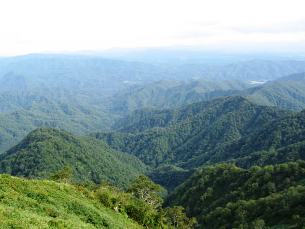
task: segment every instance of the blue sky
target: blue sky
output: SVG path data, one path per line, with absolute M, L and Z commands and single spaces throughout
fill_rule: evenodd
M 299 0 L 176 0 L 58 0 L 0 0 L 0 55 L 14 55 L 38 52 L 56 52 L 94 50 L 98 51 L 113 48 L 128 48 L 174 46 L 198 46 L 213 49 L 247 49 L 251 50 L 262 49 L 305 52 L 305 0 Z

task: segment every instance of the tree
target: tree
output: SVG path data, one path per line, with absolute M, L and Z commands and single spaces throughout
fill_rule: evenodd
M 65 166 L 61 169 L 56 172 L 53 175 L 52 174 L 50 178 L 53 180 L 67 183 L 70 182 L 73 176 L 73 170 L 70 165 L 69 167 L 68 165 L 66 166 Z
M 251 227 L 254 229 L 264 229 L 265 228 L 265 224 L 264 220 L 260 219 L 256 219 L 256 220 L 252 222 Z
M 193 228 L 196 224 L 197 223 L 195 219 L 196 218 L 188 218 L 186 215 L 182 206 L 173 206 L 175 207 L 167 208 L 166 210 L 166 214 L 168 222 L 168 224 L 173 226 L 176 229 L 182 229 Z
M 160 207 L 162 203 L 162 199 L 160 196 L 161 190 L 162 192 L 162 188 L 161 186 L 156 184 L 147 177 L 143 175 L 141 175 L 133 182 L 128 190 L 132 195 L 141 200 L 145 202 L 154 208 L 158 208 Z

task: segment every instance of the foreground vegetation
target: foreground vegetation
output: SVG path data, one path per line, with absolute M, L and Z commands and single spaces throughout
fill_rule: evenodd
M 48 180 L 29 180 L 20 178 L 12 177 L 8 175 L 0 175 L 0 228 L 35 228 L 39 229 L 46 228 L 109 228 L 117 229 L 122 228 L 192 228 L 196 222 L 194 219 L 190 219 L 186 216 L 182 207 L 177 207 L 162 209 L 162 200 L 159 194 L 161 187 L 151 181 L 146 176 L 141 176 L 133 182 L 127 192 L 123 192 L 115 187 L 105 183 L 99 186 L 83 186 L 69 183 L 69 173 L 60 170 L 55 177 L 57 178 L 56 182 Z
M 30 180 L 13 177 L 6 175 L 0 175 L 0 228 L 6 229 L 9 228 L 35 228 L 39 229 L 46 228 L 98 228 L 141 228 L 141 226 L 124 215 L 102 205 L 95 194 L 95 192 L 80 186 L 75 186 L 65 183 L 58 183 L 53 181 L 43 180 Z
M 303 228 L 305 225 L 305 210 L 304 206 L 305 202 L 305 161 L 293 162 L 263 167 L 255 166 L 248 169 L 242 169 L 231 164 L 223 164 L 201 168 L 173 193 L 168 197 L 167 204 L 172 205 L 181 205 L 185 207 L 188 214 L 196 217 L 203 228 Z

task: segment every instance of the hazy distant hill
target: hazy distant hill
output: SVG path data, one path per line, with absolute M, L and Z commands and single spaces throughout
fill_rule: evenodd
M 275 105 L 282 108 L 299 109 L 304 108 L 303 83 L 302 79 L 286 82 L 271 82 L 255 88 L 247 89 L 252 86 L 248 80 L 273 79 L 294 72 L 301 71 L 304 63 L 300 61 L 268 60 L 245 61 L 226 65 L 218 65 L 210 66 L 194 64 L 180 65 L 163 65 L 117 60 L 106 59 L 99 56 L 81 55 L 44 55 L 40 54 L 0 59 L 0 152 L 4 151 L 19 141 L 29 132 L 38 127 L 52 127 L 65 129 L 76 134 L 86 134 L 93 132 L 110 130 L 117 119 L 124 117 L 133 111 L 141 109 L 155 109 L 174 108 L 195 102 L 205 101 L 224 96 L 241 94 L 248 97 L 251 101 L 266 105 Z M 195 77 L 200 80 L 188 80 Z
M 291 75 L 277 79 L 278 80 L 271 81 L 261 86 L 249 89 L 245 91 L 245 95 L 252 101 L 257 102 L 255 103 L 262 104 L 272 106 L 277 106 L 283 109 L 300 110 L 305 109 L 305 73 L 300 73 L 298 74 Z
M 202 80 L 180 81 L 163 81 L 165 80 L 147 85 L 135 87 L 117 94 L 110 101 L 110 106 L 113 112 L 130 112 L 142 109 L 157 109 L 174 108 L 196 102 L 210 100 L 217 97 L 226 96 L 236 93 L 236 91 L 242 90 L 254 86 L 249 83 L 235 80 L 220 81 L 216 80 L 212 81 Z
M 188 104 L 201 101 L 208 101 L 218 97 L 240 95 L 246 97 L 253 102 L 261 105 L 276 106 L 283 109 L 297 110 L 301 110 L 305 108 L 305 73 L 299 73 L 297 74 L 290 75 L 266 82 L 260 81 L 262 83 L 254 84 L 250 82 L 234 80 L 221 81 L 217 80 L 211 81 L 202 80 L 182 81 L 162 81 L 152 84 L 135 87 L 119 93 L 110 100 L 110 106 L 113 111 L 130 112 L 143 109 L 157 109 L 176 108 Z

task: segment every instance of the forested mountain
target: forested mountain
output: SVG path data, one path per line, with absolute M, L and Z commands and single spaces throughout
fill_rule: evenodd
M 31 133 L 17 145 L 0 156 L 0 172 L 11 174 L 15 176 L 20 176 L 42 178 L 49 178 L 55 172 L 66 166 L 70 166 L 73 170 L 74 176 L 74 181 L 81 182 L 92 182 L 99 183 L 103 181 L 108 181 L 113 184 L 124 187 L 133 179 L 146 171 L 146 166 L 133 156 L 112 150 L 109 146 L 101 141 L 97 141 L 93 139 L 82 137 L 76 137 L 64 131 L 52 129 L 37 129 Z
M 304 224 L 304 179 L 305 163 L 301 160 L 305 160 L 305 111 L 299 112 L 305 105 L 305 73 L 289 74 L 305 71 L 305 65 L 303 61 L 269 60 L 244 61 L 222 65 L 203 65 L 199 63 L 174 63 L 166 65 L 106 59 L 99 56 L 53 55 L 31 55 L 27 56 L 0 59 L 0 152 L 0 173 L 7 173 L 15 176 L 39 179 L 35 180 L 20 179 L 4 175 L 0 176 L 0 221 L 12 227 L 18 225 L 17 217 L 25 226 L 35 222 L 36 228 L 81 226 L 85 228 L 142 228 L 192 228 L 196 221 L 187 217 L 179 205 L 185 206 L 188 217 L 196 216 L 202 228 L 228 228 L 241 227 L 245 228 L 280 227 L 301 228 Z M 170 194 L 166 203 L 170 208 L 161 208 L 165 191 L 142 174 L 165 187 Z M 127 191 L 123 192 L 105 183 L 112 184 Z M 52 179 L 60 183 L 40 179 Z
M 289 112 L 270 107 L 256 105 L 242 97 L 228 97 L 189 105 L 180 109 L 156 111 L 138 111 L 127 118 L 120 121 L 117 126 L 121 128 L 118 132 L 94 134 L 96 138 L 104 140 L 114 148 L 135 155 L 145 163 L 156 168 L 150 175 L 152 179 L 171 190 L 182 182 L 190 175 L 192 170 L 205 164 L 213 164 L 221 162 L 233 162 L 245 168 L 255 165 L 267 165 L 294 161 L 300 159 L 304 160 L 305 118 L 305 112 Z
M 204 167 L 199 170 L 172 194 L 168 197 L 167 204 L 180 205 L 184 206 L 189 215 L 196 216 L 201 225 L 201 228 L 303 228 L 305 225 L 304 219 L 305 215 L 304 207 L 305 201 L 305 182 L 304 178 L 305 174 L 305 165 L 304 161 L 301 161 L 264 167 L 255 166 L 249 169 L 242 169 L 230 164 L 222 164 L 214 166 Z
M 41 126 L 62 128 L 77 134 L 85 134 L 102 130 L 110 130 L 112 127 L 121 131 L 130 131 L 137 126 L 141 126 L 142 131 L 148 125 L 164 126 L 167 122 L 178 115 L 173 112 L 168 113 L 152 111 L 154 118 L 150 117 L 150 124 L 132 125 L 132 119 L 137 120 L 142 119 L 149 114 L 148 109 L 159 108 L 157 109 L 172 108 L 176 108 L 182 105 L 189 104 L 196 101 L 209 100 L 226 95 L 243 95 L 253 102 L 261 105 L 276 106 L 283 109 L 299 110 L 305 107 L 305 81 L 304 74 L 298 74 L 289 76 L 273 81 L 267 83 L 263 85 L 243 90 L 242 89 L 250 86 L 250 84 L 233 81 L 218 82 L 198 81 L 181 82 L 163 81 L 136 89 L 130 89 L 128 94 L 125 92 L 110 99 L 106 100 L 102 98 L 99 101 L 95 95 L 76 93 L 72 91 L 62 90 L 46 90 L 13 92 L 5 91 L 0 95 L 1 110 L 0 119 L 0 148 L 3 151 L 20 141 L 29 131 Z M 126 116 L 130 111 L 135 111 L 131 114 Z M 158 120 L 165 115 L 162 121 Z M 155 124 L 160 121 L 164 124 Z M 129 128 L 126 123 L 133 126 Z M 137 110 L 140 108 L 146 108 L 143 110 Z M 120 121 L 114 122 L 120 118 Z
M 67 55 L 28 55 L 18 57 L 0 58 L 0 151 L 1 153 L 18 142 L 28 133 L 38 127 L 58 127 L 72 132 L 78 134 L 85 134 L 103 129 L 106 130 L 110 128 L 116 115 L 107 111 L 106 98 L 118 91 L 135 84 L 141 84 L 164 78 L 162 71 L 152 65 L 135 62 L 130 62 L 106 59 L 95 56 Z
M 140 109 L 153 109 L 176 108 L 190 103 L 209 100 L 222 96 L 242 94 L 251 100 L 260 104 L 273 105 L 291 109 L 301 109 L 303 105 L 302 82 L 280 83 L 287 88 L 282 89 L 277 86 L 268 86 L 271 82 L 261 87 L 247 89 L 253 86 L 249 81 L 259 81 L 265 79 L 275 79 L 290 73 L 303 71 L 304 62 L 300 61 L 270 60 L 241 61 L 225 65 L 208 66 L 204 64 L 199 65 L 188 63 L 169 65 L 143 63 L 139 62 L 107 59 L 97 55 L 60 55 L 30 55 L 0 59 L 0 153 L 4 152 L 17 143 L 31 131 L 39 127 L 54 127 L 64 129 L 75 134 L 86 134 L 93 132 L 110 130 L 117 119 L 125 117 L 128 113 Z
M 142 132 L 126 133 L 122 132 L 102 133 L 95 134 L 96 138 L 104 140 L 115 149 L 135 155 L 145 163 L 156 167 L 165 163 L 172 163 L 184 168 L 193 168 L 212 161 L 216 162 L 224 159 L 221 155 L 217 155 L 217 152 L 222 151 L 232 143 L 260 128 L 271 121 L 289 114 L 289 112 L 281 111 L 275 108 L 256 105 L 241 97 L 229 97 L 217 99 L 212 101 L 193 104 L 179 110 L 150 113 L 146 116 L 145 115 L 139 116 L 139 120 L 132 120 L 132 125 L 127 124 L 124 130 L 131 131 L 143 130 Z M 150 129 L 145 130 L 145 126 Z
M 200 101 L 212 100 L 213 98 L 235 94 L 239 91 L 254 86 L 247 82 L 232 80 L 221 81 L 217 80 L 212 81 L 204 80 L 176 81 L 168 81 L 163 80 L 158 82 L 146 85 L 134 87 L 119 93 L 111 99 L 109 107 L 115 112 L 130 112 L 143 109 L 159 109 L 174 108 Z
M 285 76 L 302 72 L 305 72 L 305 61 L 289 60 L 251 60 L 247 61 L 229 64 L 222 67 L 214 67 L 214 71 L 211 71 L 210 76 L 211 74 L 211 79 L 219 79 L 226 80 L 230 79 L 243 80 L 249 80 L 247 81 L 256 80 L 274 80 Z M 207 76 L 209 76 L 209 72 L 207 72 Z
M 256 103 L 271 106 L 275 106 L 279 107 L 283 109 L 297 110 L 301 110 L 305 108 L 305 73 L 300 73 L 298 74 L 291 75 L 275 80 L 276 81 L 271 81 L 259 87 L 252 88 L 245 91 L 244 94 L 252 101 Z
M 36 54 L 31 55 L 20 56 L 0 59 L 0 78 L 5 84 L 0 86 L 0 91 L 16 88 L 21 85 L 18 89 L 53 88 L 69 89 L 69 90 L 93 92 L 103 95 L 108 95 L 123 88 L 127 85 L 136 83 L 151 82 L 163 79 L 166 75 L 164 71 L 157 68 L 152 65 L 139 62 L 135 62 L 106 59 L 98 56 L 90 55 L 76 55 L 54 54 Z
M 209 81 L 205 80 L 177 81 L 162 81 L 155 83 L 134 87 L 119 93 L 112 99 L 109 105 L 114 112 L 130 112 L 143 109 L 161 109 L 176 108 L 184 105 L 202 101 L 208 101 L 219 97 L 239 95 L 246 97 L 253 102 L 261 105 L 276 106 L 282 109 L 301 110 L 305 108 L 305 77 L 303 72 L 297 74 L 289 75 L 266 82 L 262 81 L 247 81 L 229 80 L 219 80 Z
M 296 114 L 292 114 L 285 117 L 274 120 L 250 134 L 245 136 L 238 141 L 232 144 L 221 152 L 218 154 L 227 159 L 234 158 L 235 162 L 244 167 L 248 167 L 252 165 L 260 165 L 273 164 L 296 160 L 300 159 L 305 160 L 305 110 Z
M 231 79 L 249 81 L 250 80 L 273 80 L 288 75 L 305 71 L 304 58 L 287 58 L 287 56 L 273 55 L 268 55 L 252 54 L 248 55 L 227 53 L 214 53 L 204 51 L 197 48 L 192 50 L 182 50 L 171 49 L 166 50 L 163 48 L 160 50 L 134 50 L 130 52 L 110 52 L 103 55 L 108 58 L 112 58 L 131 61 L 139 61 L 160 66 L 166 68 L 171 75 L 175 75 L 177 79 L 184 79 L 199 78 L 213 80 L 229 80 Z
M 87 102 L 86 98 L 79 99 L 71 93 L 63 93 L 66 95 L 61 95 L 61 93 L 58 89 L 53 96 L 48 96 L 45 90 L 45 95 L 41 95 L 33 93 L 22 93 L 13 95 L 8 93 L 0 95 L 0 101 L 3 110 L 12 110 L 9 112 L 0 113 L 0 152 L 3 152 L 16 144 L 31 131 L 39 127 L 61 128 L 72 132 L 76 134 L 84 134 L 102 129 L 105 130 L 109 129 L 115 118 L 115 115 L 110 116 L 100 107 L 94 105 Z

